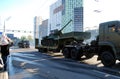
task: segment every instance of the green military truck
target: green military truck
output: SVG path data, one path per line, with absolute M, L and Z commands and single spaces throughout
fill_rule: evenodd
M 110 22 L 105 22 L 100 24 L 99 27 L 99 34 L 96 39 L 97 40 L 92 40 L 90 44 L 89 45 L 87 44 L 83 44 L 85 43 L 81 44 L 77 43 L 74 45 L 67 45 L 64 47 L 62 52 L 63 54 L 66 58 L 79 59 L 84 55 L 87 57 L 85 58 L 90 58 L 95 55 L 98 55 L 98 60 L 102 60 L 100 61 L 104 64 L 103 65 L 108 67 L 113 66 L 116 62 L 116 60 L 120 60 L 120 21 L 108 21 Z
M 55 50 L 57 50 L 59 52 L 61 49 L 62 51 L 62 52 L 65 58 L 71 58 L 76 60 L 77 59 L 81 59 L 82 56 L 85 56 L 86 58 L 90 58 L 94 56 L 94 55 L 98 55 L 98 60 L 102 60 L 100 61 L 104 64 L 103 65 L 108 67 L 113 66 L 116 62 L 116 60 L 120 60 L 120 21 L 108 21 L 110 22 L 106 22 L 99 24 L 99 33 L 97 37 L 96 36 L 96 40 L 92 40 L 90 43 L 90 44 L 85 43 L 85 40 L 90 39 L 91 35 L 89 32 L 72 32 L 63 34 L 58 32 L 57 33 L 52 35 L 52 37 L 46 36 L 48 37 L 45 37 L 42 41 L 42 45 L 39 46 L 37 42 L 36 41 L 36 46 L 37 46 L 36 48 L 41 52 L 42 49 L 42 52 L 48 52 L 48 50 L 54 51 Z M 66 27 L 70 22 L 65 25 Z M 55 49 L 53 50 L 50 49 Z
M 98 53 L 99 58 L 105 66 L 111 66 L 115 64 L 116 62 L 116 60 L 120 60 L 120 21 L 108 21 L 110 22 L 101 23 L 99 27 L 99 38 L 98 45 L 99 47 L 98 50 L 99 48 Z

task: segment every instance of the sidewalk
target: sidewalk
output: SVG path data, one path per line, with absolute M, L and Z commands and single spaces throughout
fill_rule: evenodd
M 0 79 L 8 79 L 8 72 L 6 71 L 2 71 L 4 70 L 0 71 Z

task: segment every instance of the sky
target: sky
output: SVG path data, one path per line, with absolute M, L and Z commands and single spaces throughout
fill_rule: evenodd
M 25 16 L 31 16 L 40 15 L 44 17 L 44 18 L 48 18 L 49 6 L 56 1 L 58 0 L 0 0 L 0 12 L 1 10 L 0 15 L 11 16 L 9 15 L 14 16 L 22 16 L 20 15 Z
M 120 0 L 85 0 L 84 4 L 85 3 L 84 7 L 85 6 L 86 6 L 85 9 L 85 13 L 86 11 L 84 19 L 85 21 L 85 26 L 87 27 L 91 27 L 89 26 L 93 27 L 97 27 L 98 29 L 99 23 L 109 21 L 116 20 L 120 20 L 120 9 L 119 11 L 120 4 Z M 100 11 L 98 12 L 94 10 L 96 10 Z M 88 28 L 91 29 L 93 28 Z
M 43 19 L 48 19 L 49 17 L 49 9 L 50 5 L 57 1 L 58 0 L 0 0 L 0 13 L 2 24 L 0 24 L 0 29 L 3 28 L 3 21 L 9 17 L 12 17 L 7 21 L 5 21 L 6 27 L 7 29 L 16 30 L 33 30 L 33 17 L 36 16 L 42 16 Z M 87 26 L 93 26 L 97 25 L 101 22 L 113 20 L 120 20 L 120 13 L 119 9 L 120 5 L 118 4 L 120 4 L 120 0 L 83 0 L 88 2 L 84 2 L 86 9 L 85 8 L 86 12 L 85 15 L 86 19 L 85 17 L 87 23 L 84 24 Z M 93 12 L 93 10 L 98 10 L 101 12 Z M 18 35 L 19 34 L 21 33 L 16 33 L 17 37 Z
M 6 28 L 8 29 L 19 30 L 19 29 L 24 30 L 33 30 L 33 18 L 36 16 L 42 16 L 43 19 L 48 19 L 49 17 L 49 6 L 55 2 L 56 1 L 58 0 L 0 0 L 0 14 L 2 23 L 0 27 L 0 29 L 3 28 L 3 22 L 5 19 Z M 8 17 L 12 17 L 8 20 L 6 20 Z
M 120 9 L 119 11 L 120 4 L 120 0 L 101 0 L 101 7 L 100 5 L 101 9 L 101 14 L 103 19 L 108 20 L 120 20 L 120 15 L 119 17 L 120 13 Z

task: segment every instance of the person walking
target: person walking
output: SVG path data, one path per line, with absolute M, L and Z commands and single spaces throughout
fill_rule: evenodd
M 5 71 L 7 67 L 7 63 L 6 60 L 7 62 L 7 57 L 9 54 L 9 49 L 10 45 L 9 47 L 10 42 L 12 42 L 12 40 L 11 39 L 7 37 L 7 35 L 3 32 L 1 38 L 0 39 L 1 45 L 0 43 L 1 51 L 1 55 L 4 65 L 4 69 Z

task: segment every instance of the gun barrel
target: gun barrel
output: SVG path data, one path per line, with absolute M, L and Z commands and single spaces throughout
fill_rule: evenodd
M 71 20 L 65 25 L 64 26 L 60 31 L 61 31 L 73 20 Z

